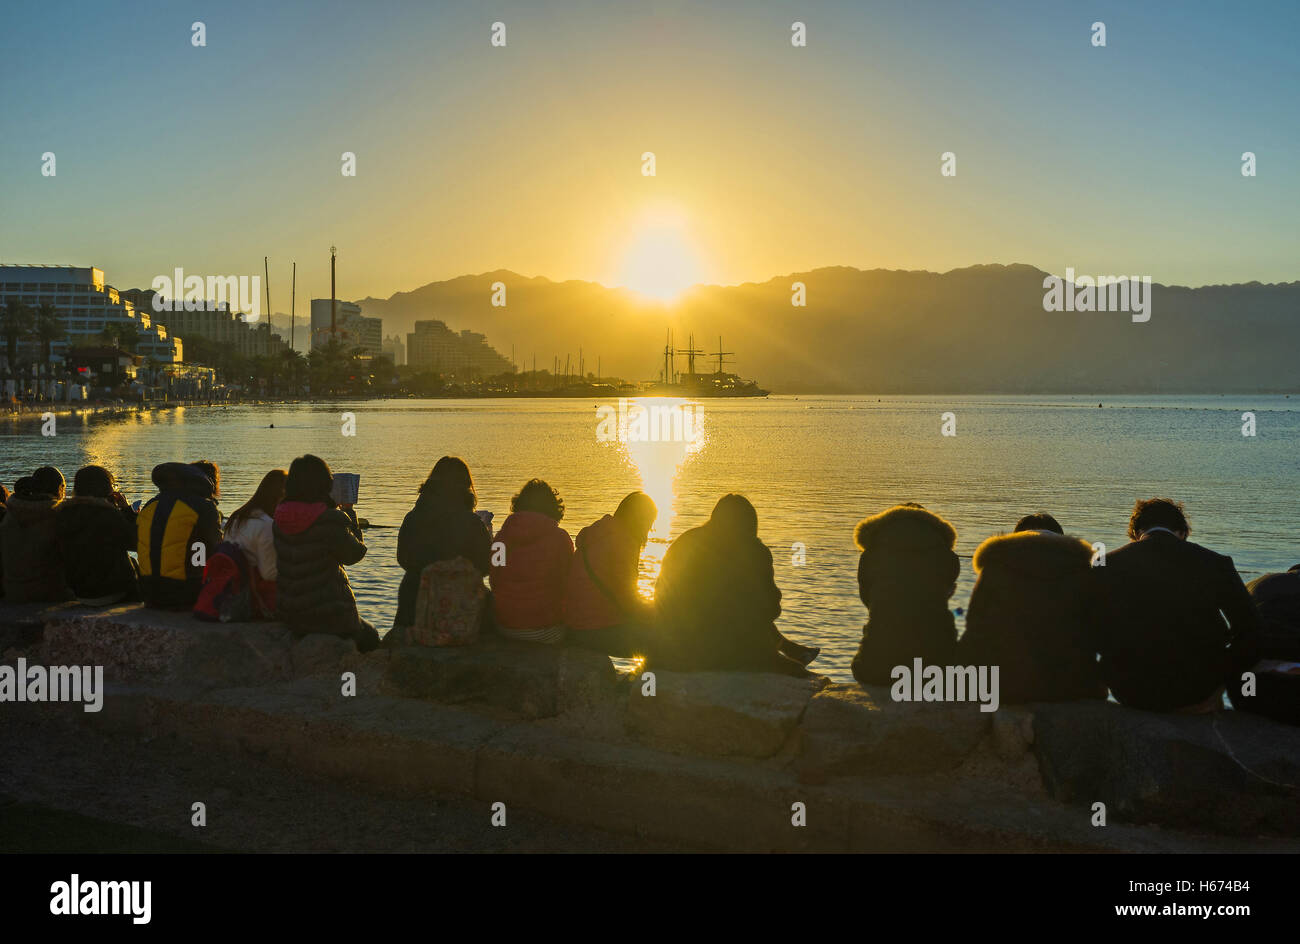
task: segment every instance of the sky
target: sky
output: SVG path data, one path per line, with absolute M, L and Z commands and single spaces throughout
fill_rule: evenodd
M 981 263 L 1028 263 L 1052 272 L 1149 275 L 1158 283 L 1195 285 L 1300 279 L 1300 3 L 830 2 L 600 0 L 459 2 L 52 2 L 9 7 L 0 41 L 0 262 L 98 265 L 116 287 L 147 286 L 159 274 L 259 274 L 270 257 L 273 309 L 287 311 L 290 261 L 297 260 L 300 297 L 329 295 L 329 246 L 338 246 L 340 298 L 385 297 L 435 280 L 494 270 L 639 287 L 655 279 L 733 284 L 831 265 L 940 270 Z M 1257 177 L 1241 176 L 1242 152 L 1256 153 Z M 791 45 L 792 22 L 806 23 L 807 46 Z M 340 174 L 342 152 L 356 154 L 356 177 Z M 940 175 L 942 153 L 956 154 L 956 177 Z M 205 23 L 206 47 L 191 45 L 193 22 Z M 495 21 L 506 24 L 506 46 L 489 43 Z M 1095 21 L 1106 23 L 1106 47 L 1091 45 Z M 56 176 L 41 176 L 43 153 L 56 154 Z M 655 176 L 642 174 L 645 151 L 655 153 Z

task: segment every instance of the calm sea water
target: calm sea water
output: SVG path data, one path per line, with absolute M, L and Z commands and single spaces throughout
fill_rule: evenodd
M 222 466 L 222 509 L 228 513 L 249 497 L 263 474 L 308 451 L 324 457 L 334 470 L 361 473 L 358 513 L 370 521 L 367 557 L 348 570 L 363 614 L 384 631 L 391 624 L 401 572 L 395 561 L 397 528 L 434 461 L 444 454 L 461 455 L 473 470 L 481 506 L 504 520 L 511 497 L 528 477 L 543 476 L 559 489 L 567 505 L 563 525 L 571 534 L 615 507 L 625 492 L 642 487 L 660 504 L 660 518 L 643 559 L 642 585 L 651 588 L 667 540 L 704 521 L 720 494 L 743 491 L 759 510 L 761 536 L 773 550 L 784 609 L 781 628 L 799 641 L 824 647 L 814 667 L 844 681 L 866 612 L 857 598 L 853 527 L 859 519 L 900 501 L 918 501 L 951 520 L 959 532 L 958 552 L 966 557 L 988 535 L 1006 531 L 1027 511 L 1050 510 L 1069 532 L 1113 549 L 1125 543 L 1126 518 L 1136 497 L 1167 495 L 1186 502 L 1195 540 L 1232 556 L 1245 578 L 1300 561 L 1300 398 L 1207 396 L 1116 399 L 1069 397 L 776 397 L 758 401 L 642 402 L 693 411 L 692 441 L 624 442 L 601 439 L 597 408 L 610 400 L 395 401 L 180 409 L 116 418 L 61 418 L 51 439 L 30 422 L 0 425 L 0 480 L 8 485 L 40 464 L 56 463 L 69 479 L 80 464 L 98 463 L 114 470 L 128 498 L 145 500 L 154 493 L 149 472 L 160 461 L 210 459 Z M 967 558 L 952 606 L 964 609 L 974 580 Z M 941 413 L 956 414 L 957 436 L 941 436 Z M 1242 413 L 1256 414 L 1257 436 L 1242 436 Z M 356 415 L 356 436 L 342 435 L 344 411 Z M 794 544 L 804 545 L 802 566 L 795 562 Z

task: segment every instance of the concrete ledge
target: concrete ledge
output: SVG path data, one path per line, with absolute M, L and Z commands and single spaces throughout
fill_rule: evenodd
M 829 683 L 825 678 L 795 678 L 776 674 L 720 672 L 682 673 L 659 671 L 655 673 L 655 695 L 645 695 L 640 680 L 630 679 L 626 723 L 629 734 L 639 742 L 665 751 L 719 756 L 767 758 L 779 752 L 793 734 L 815 694 Z
M 397 695 L 444 703 L 481 702 L 501 707 L 531 719 L 553 717 L 563 711 L 602 703 L 614 695 L 618 677 L 608 657 L 584 649 L 536 645 L 488 637 L 473 647 L 404 647 L 391 650 L 383 691 Z
M 751 673 L 657 673 L 654 697 L 598 653 L 490 640 L 464 649 L 394 649 L 359 655 L 350 642 L 327 636 L 294 637 L 279 624 L 215 624 L 130 606 L 94 612 L 83 608 L 30 611 L 0 607 L 0 625 L 26 626 L 30 645 L 5 651 L 52 665 L 103 665 L 112 688 L 99 715 L 68 706 L 80 721 L 146 737 L 165 736 L 404 796 L 450 791 L 671 841 L 745 850 L 1096 849 L 1272 848 L 1300 838 L 1300 729 L 1236 711 L 1204 716 L 1157 715 L 1097 701 L 1010 707 L 983 714 L 975 704 L 894 704 L 886 689 Z M 58 706 L 0 704 L 1 712 L 58 710 Z M 1095 802 L 1107 804 L 1107 827 L 1090 825 Z M 807 826 L 790 825 L 795 802 L 807 804 Z
M 136 604 L 101 610 L 61 610 L 45 624 L 40 656 L 48 664 L 102 664 L 108 681 L 124 684 L 150 683 L 193 686 L 198 689 L 292 678 L 292 636 L 283 625 L 271 623 L 208 623 L 196 619 L 189 613 L 148 610 Z
M 814 780 L 833 775 L 860 775 L 931 772 L 954 769 L 961 764 L 987 736 L 992 724 L 992 713 L 981 713 L 977 704 L 895 703 L 890 700 L 887 686 L 830 685 L 812 698 L 800 729 L 802 742 L 800 768 L 806 780 Z
M 1049 794 L 1066 803 L 1105 803 L 1111 816 L 1120 820 L 1204 829 L 1240 835 L 1273 834 L 1300 835 L 1300 728 L 1237 711 L 1196 716 L 1149 713 L 1102 702 L 1078 702 L 1034 706 L 1034 746 Z

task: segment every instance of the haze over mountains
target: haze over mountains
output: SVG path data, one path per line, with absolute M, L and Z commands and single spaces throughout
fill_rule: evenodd
M 1043 307 L 1045 272 L 1028 265 L 980 265 L 942 273 L 834 267 L 733 286 L 697 286 L 668 306 L 584 280 L 557 282 L 502 270 L 430 283 L 413 291 L 358 301 L 366 315 L 384 318 L 384 334 L 407 333 L 417 319 L 441 319 L 454 330 L 477 330 L 509 358 L 512 346 L 519 368 L 550 369 L 553 356 L 584 354 L 587 370 L 620 377 L 634 381 L 657 378 L 668 328 L 681 349 L 693 333 L 697 349 L 736 351 L 727 367 L 777 393 L 975 393 L 990 392 L 1091 393 L 1290 392 L 1300 387 L 1300 282 L 1189 287 L 1151 285 L 1150 321 L 1135 324 L 1127 312 L 1047 312 Z M 507 306 L 491 306 L 492 283 L 506 284 Z M 806 308 L 791 305 L 793 282 L 806 285 Z M 697 370 L 713 370 L 716 360 L 697 361 Z

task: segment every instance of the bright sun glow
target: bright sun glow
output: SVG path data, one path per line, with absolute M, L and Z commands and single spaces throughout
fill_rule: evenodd
M 624 252 L 617 282 L 644 296 L 667 302 L 677 298 L 691 286 L 701 281 L 702 276 L 699 258 L 684 221 L 663 214 L 641 224 Z

